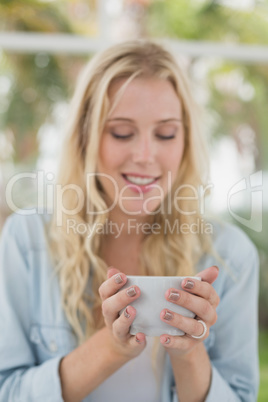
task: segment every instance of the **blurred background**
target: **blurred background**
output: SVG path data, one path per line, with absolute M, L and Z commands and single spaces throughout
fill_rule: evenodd
M 58 0 L 0 0 L 0 230 L 12 209 L 33 205 L 40 201 L 45 204 L 51 194 L 48 188 L 55 178 L 68 106 L 79 72 L 93 54 L 115 42 L 138 37 L 157 39 L 167 45 L 190 76 L 195 97 L 204 110 L 203 128 L 209 141 L 210 149 L 212 191 L 207 204 L 208 210 L 241 227 L 249 236 L 258 248 L 261 263 L 259 312 L 261 381 L 259 401 L 268 401 L 268 194 L 268 0 Z M 6 188 L 12 197 L 14 206 L 6 201 Z M 43 185 L 37 189 L 37 175 Z M 18 174 L 23 174 L 18 181 Z

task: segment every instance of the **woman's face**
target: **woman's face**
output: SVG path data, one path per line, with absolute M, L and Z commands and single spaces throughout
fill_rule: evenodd
M 100 143 L 98 166 L 99 179 L 106 195 L 106 201 L 111 210 L 119 207 L 123 213 L 137 217 L 151 214 L 159 208 L 161 202 L 171 188 L 176 177 L 182 159 L 184 148 L 184 131 L 182 117 L 182 105 L 170 82 L 166 80 L 138 78 L 132 81 L 126 88 L 112 112 L 108 115 Z M 111 85 L 109 92 L 109 96 L 112 106 L 116 94 L 125 81 L 123 79 Z

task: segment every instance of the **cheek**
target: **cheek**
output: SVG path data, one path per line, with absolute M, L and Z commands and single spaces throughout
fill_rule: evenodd
M 178 147 L 175 146 L 170 149 L 168 153 L 169 154 L 166 154 L 164 159 L 166 167 L 167 170 L 172 172 L 173 173 L 177 173 L 177 171 L 178 171 L 183 157 L 184 149 L 183 145 L 180 144 Z
M 177 172 L 179 168 L 181 163 L 182 155 L 180 154 L 176 154 L 174 155 L 170 155 L 169 158 L 169 162 L 170 170 L 173 172 Z
M 99 168 L 103 170 L 108 171 L 112 173 L 115 170 L 119 168 L 122 163 L 123 163 L 127 156 L 127 153 L 125 149 L 121 145 L 121 147 L 116 144 L 108 139 L 106 139 L 100 144 L 99 157 Z
M 112 171 L 114 167 L 117 157 L 115 151 L 107 144 L 102 144 L 100 148 L 99 157 L 99 170 Z

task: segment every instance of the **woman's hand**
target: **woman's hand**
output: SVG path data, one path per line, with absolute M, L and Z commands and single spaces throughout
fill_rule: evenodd
M 216 279 L 218 275 L 218 268 L 214 266 L 201 271 L 197 276 L 201 277 L 201 281 L 196 280 L 189 278 L 184 279 L 182 283 L 182 288 L 186 290 L 169 289 L 165 295 L 167 300 L 175 304 L 185 307 L 196 314 L 195 319 L 182 316 L 166 309 L 161 312 L 160 316 L 162 320 L 170 325 L 180 329 L 185 332 L 185 336 L 179 336 L 161 335 L 160 341 L 171 355 L 184 356 L 190 352 L 197 345 L 204 341 L 208 337 L 210 327 L 215 324 L 217 317 L 216 308 L 220 302 L 219 297 L 214 289 L 211 285 Z M 197 320 L 202 320 L 208 328 L 205 332 L 205 326 Z M 192 336 L 199 336 L 205 334 L 199 339 L 192 338 Z
M 127 281 L 126 275 L 114 268 L 109 269 L 107 274 L 108 278 L 99 288 L 99 293 L 102 300 L 102 311 L 104 318 L 105 324 L 110 333 L 111 345 L 114 350 L 126 357 L 133 358 L 140 354 L 146 345 L 146 339 L 144 333 L 139 333 L 134 336 L 129 334 L 129 328 L 135 317 L 136 313 L 136 309 L 128 304 L 140 297 L 140 289 L 136 286 L 132 286 L 119 292 L 120 288 L 124 286 Z M 123 309 L 125 310 L 120 316 L 119 313 Z

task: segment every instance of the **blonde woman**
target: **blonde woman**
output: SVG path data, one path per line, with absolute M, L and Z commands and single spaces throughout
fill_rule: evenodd
M 160 45 L 144 41 L 132 41 L 116 45 L 92 58 L 80 79 L 71 106 L 66 140 L 62 153 L 53 215 L 35 213 L 31 210 L 19 211 L 8 219 L 2 235 L 0 293 L 0 401 L 50 402 L 65 401 L 180 401 L 184 402 L 199 401 L 256 401 L 258 386 L 257 325 L 258 259 L 254 246 L 240 230 L 230 225 L 205 220 L 200 204 L 206 191 L 207 179 L 207 159 L 204 142 L 197 123 L 199 116 L 185 77 L 171 54 Z M 185 279 L 183 290 L 167 289 L 165 296 L 167 300 L 187 308 L 195 313 L 196 318 L 186 318 L 164 308 L 158 319 L 186 332 L 184 336 L 162 335 L 155 340 L 142 333 L 130 336 L 129 329 L 137 310 L 130 304 L 142 294 L 138 286 L 126 286 L 129 275 L 160 275 L 200 276 L 203 280 Z

